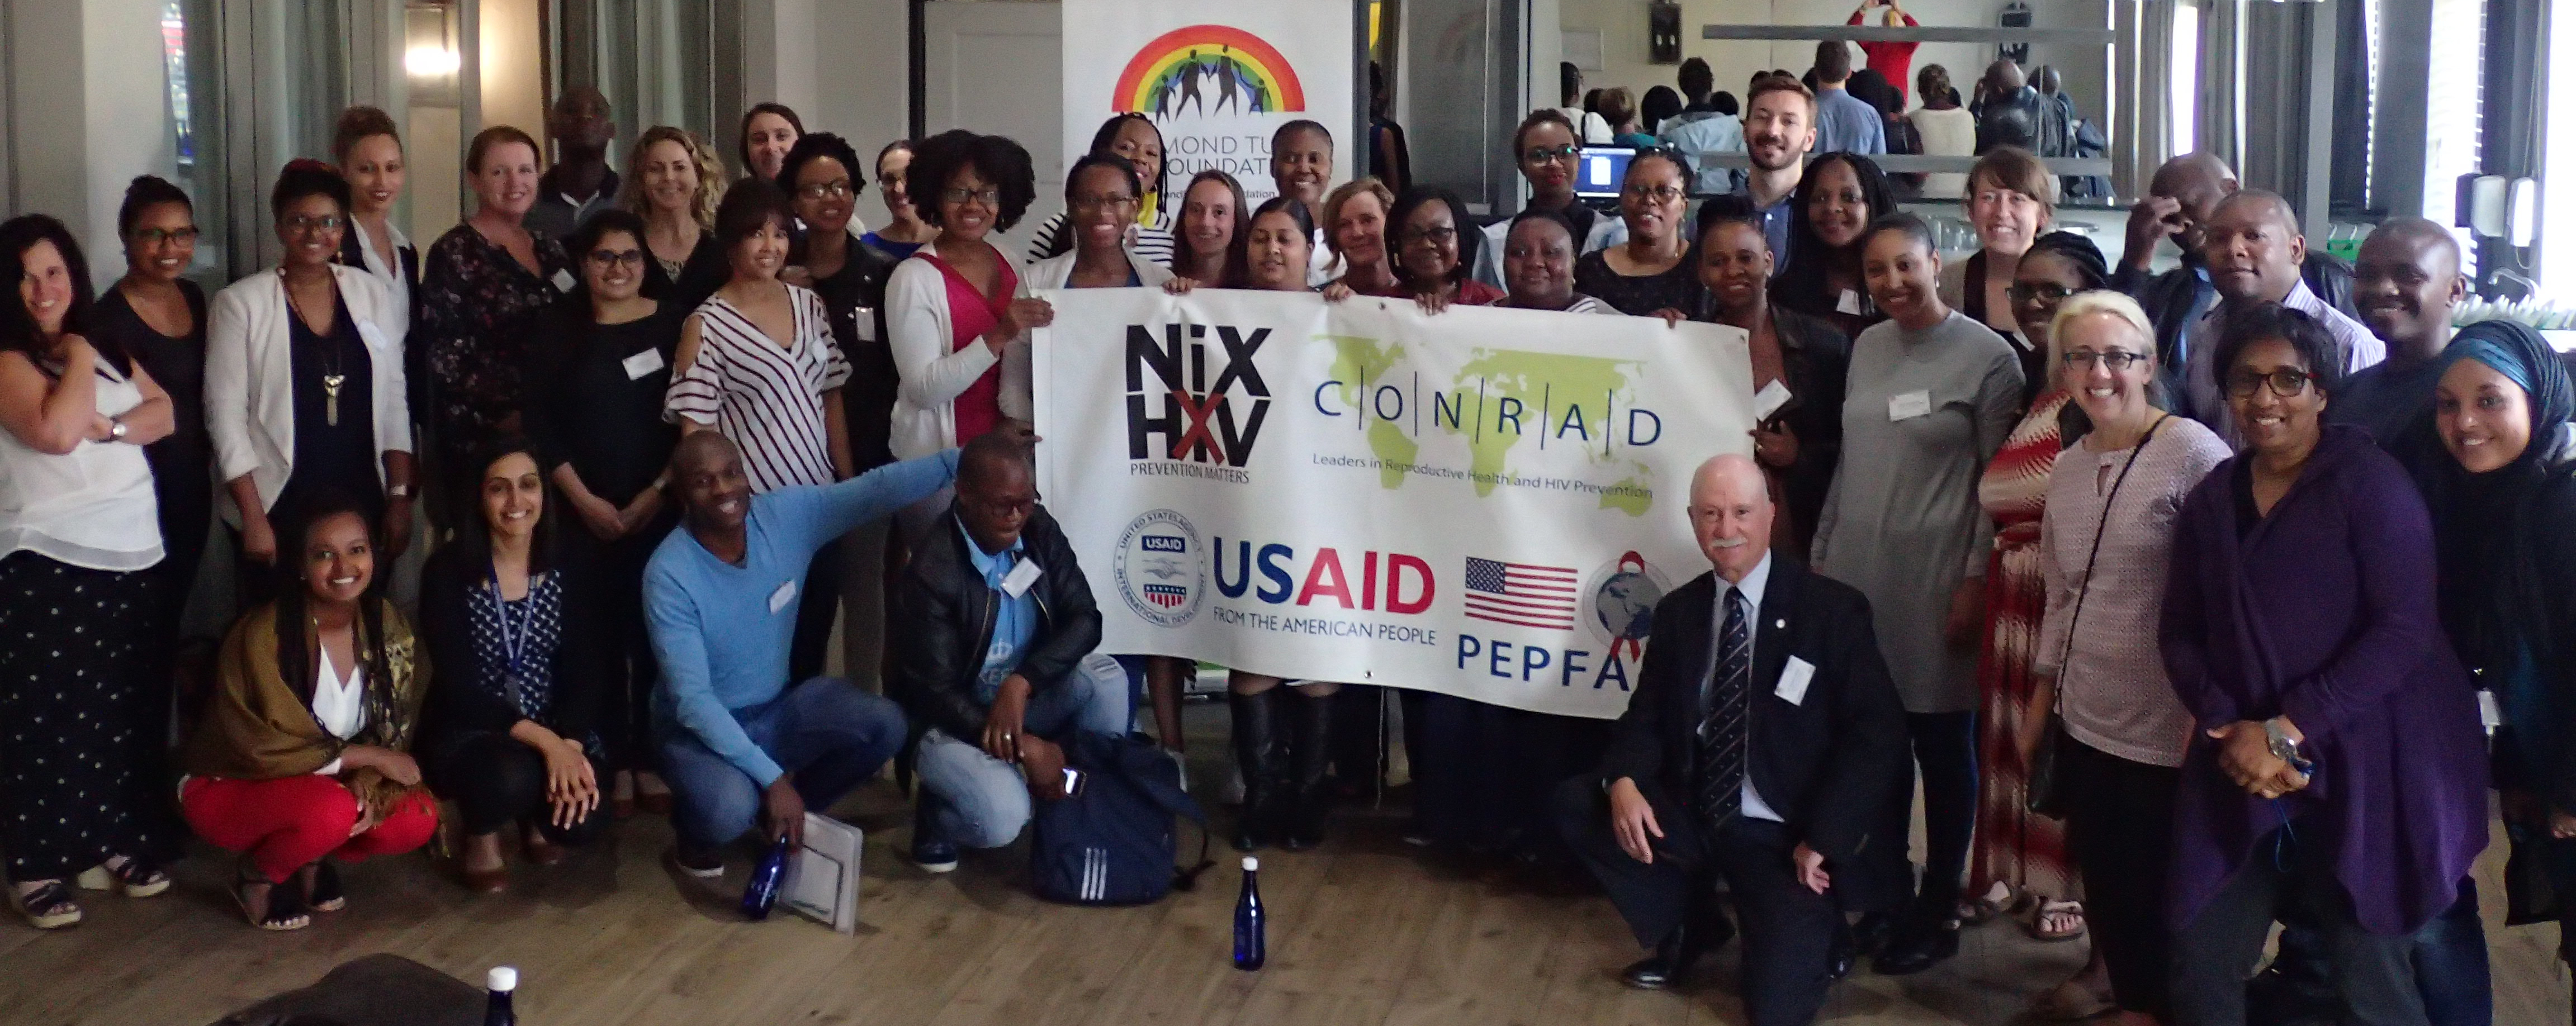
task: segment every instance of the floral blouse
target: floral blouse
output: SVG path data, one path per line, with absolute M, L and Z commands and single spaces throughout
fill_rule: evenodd
M 575 280 L 573 266 L 558 242 L 533 231 L 540 273 L 529 272 L 502 246 L 491 241 L 467 223 L 443 233 L 426 254 L 422 285 L 421 314 L 409 344 L 420 347 L 421 366 L 435 391 L 429 400 L 443 449 L 463 453 L 482 443 L 520 404 L 520 370 L 526 345 L 526 327 L 533 315 L 569 290 Z

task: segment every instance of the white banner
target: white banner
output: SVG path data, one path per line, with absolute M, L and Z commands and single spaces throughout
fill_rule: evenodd
M 1698 462 L 1720 452 L 1750 453 L 1752 392 L 1745 334 L 1733 328 L 1635 318 L 1458 307 L 1430 317 L 1409 302 L 1359 298 L 1333 305 L 1312 294 L 1201 290 L 1185 298 L 1137 288 L 1047 292 L 1057 315 L 1033 340 L 1041 494 L 1073 542 L 1105 620 L 1103 652 L 1181 656 L 1283 677 L 1416 687 L 1527 710 L 1607 718 L 1625 709 L 1655 600 L 1706 568 L 1687 526 L 1688 481 Z
M 1194 173 L 1212 168 L 1233 174 L 1254 206 L 1277 193 L 1268 170 L 1272 132 L 1292 120 L 1311 119 L 1330 127 L 1336 142 L 1332 182 L 1352 178 L 1354 22 L 1349 4 L 1310 0 L 1064 0 L 1062 26 L 1065 167 L 1085 155 L 1093 128 L 1118 112 L 1140 112 L 1152 117 L 1164 136 L 1169 186 L 1176 194 Z

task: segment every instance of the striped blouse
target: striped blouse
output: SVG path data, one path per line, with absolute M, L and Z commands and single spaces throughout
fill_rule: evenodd
M 1158 265 L 1168 267 L 1172 262 L 1176 236 L 1169 228 L 1170 220 L 1166 215 L 1151 222 L 1140 222 L 1131 234 L 1130 245 L 1133 251 Z M 1067 215 L 1060 211 L 1042 223 L 1033 235 L 1026 263 L 1034 263 L 1058 254 L 1056 247 L 1061 243 L 1069 251 L 1070 243 L 1063 239 L 1067 223 Z
M 673 374 L 665 402 L 665 418 L 713 425 L 742 450 L 746 473 L 756 494 L 787 486 L 829 484 L 837 480 L 824 419 L 823 393 L 842 387 L 852 372 L 830 332 L 828 312 L 816 292 L 789 284 L 787 291 L 794 312 L 795 337 L 784 349 L 721 296 L 711 297 L 698 310 L 701 343 L 693 365 Z

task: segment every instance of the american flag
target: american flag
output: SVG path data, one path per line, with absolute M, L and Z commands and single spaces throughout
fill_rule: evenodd
M 1471 618 L 1531 628 L 1573 629 L 1578 607 L 1578 572 L 1572 568 L 1513 563 L 1469 557 L 1465 561 L 1464 613 Z

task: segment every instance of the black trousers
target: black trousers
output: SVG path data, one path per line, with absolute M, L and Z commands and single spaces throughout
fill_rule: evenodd
M 2173 999 L 2176 1026 L 2243 1026 L 2247 1021 L 2247 980 L 2260 957 L 2282 898 L 2295 901 L 2311 914 L 2333 968 L 2332 974 L 2352 1026 L 2425 1026 L 2428 1020 L 2412 964 L 2413 937 L 2409 935 L 2384 936 L 2371 933 L 2358 922 L 2351 898 L 2335 875 L 2335 867 L 2321 845 L 2297 843 L 2297 838 L 2316 824 L 2295 822 L 2258 840 L 2251 856 L 2174 940 Z
M 554 843 L 572 845 L 587 843 L 611 820 L 604 803 L 570 828 L 558 828 L 551 822 L 546 763 L 537 750 L 499 731 L 466 730 L 439 739 L 433 747 L 427 769 L 435 792 L 458 803 L 464 832 L 469 835 L 491 834 L 522 820 L 538 824 L 542 835 Z M 597 753 L 590 753 L 592 768 L 605 791 L 607 769 Z
M 810 563 L 803 582 L 797 619 L 791 642 L 789 680 L 801 682 L 823 674 L 834 622 L 839 610 L 843 572 L 842 541 L 837 539 L 820 548 Z
M 2058 751 L 2059 786 L 2065 789 L 2069 848 L 2084 881 L 2085 915 L 2094 943 L 2101 952 L 2117 1005 L 2126 1010 L 2144 1012 L 2170 1022 L 2172 939 L 2163 914 L 2180 770 L 2127 760 L 2068 737 L 2060 737 Z
M 1783 824 L 1738 816 L 1714 836 L 1696 817 L 1649 786 L 1641 786 L 1665 836 L 1655 845 L 1653 863 L 1638 862 L 1618 846 L 1600 776 L 1588 775 L 1567 781 L 1556 790 L 1553 803 L 1558 829 L 1581 862 L 1598 878 L 1642 945 L 1651 948 L 1682 924 L 1691 906 L 1723 879 L 1730 890 L 1743 943 L 1742 996 L 1751 1026 L 1805 1026 L 1813 1021 L 1829 986 L 1829 951 L 1842 920 L 1833 894 L 1815 894 L 1796 879 L 1792 855 L 1797 842 Z
M 1563 781 L 1599 765 L 1607 721 L 1522 711 L 1455 696 L 1407 690 L 1402 693 L 1408 732 L 1418 735 L 1411 752 L 1417 824 L 1436 843 L 1473 850 L 1500 850 L 1558 859 L 1561 852 L 1549 819 L 1550 792 Z
M 669 511 L 644 529 L 611 542 L 601 542 L 575 521 L 559 533 L 568 557 L 592 585 L 591 594 L 607 608 L 598 620 L 607 636 L 582 642 L 599 645 L 604 669 L 598 726 L 609 766 L 621 770 L 658 770 L 659 761 L 650 721 L 650 699 L 659 672 L 644 614 L 642 579 L 648 560 L 678 519 Z

